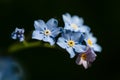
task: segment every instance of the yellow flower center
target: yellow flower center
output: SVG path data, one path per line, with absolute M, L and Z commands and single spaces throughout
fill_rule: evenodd
M 84 52 L 83 54 L 82 52 L 81 57 L 83 60 L 86 60 L 87 56 Z
M 78 26 L 75 24 L 71 24 L 71 27 L 76 30 L 78 29 Z
M 70 40 L 66 43 L 71 47 L 73 47 L 75 44 L 76 43 L 72 40 Z
M 89 39 L 88 38 L 87 42 L 89 46 L 92 46 L 93 44 L 91 40 Z
M 49 30 L 45 30 L 44 33 L 45 35 L 49 36 L 51 33 L 51 31 Z

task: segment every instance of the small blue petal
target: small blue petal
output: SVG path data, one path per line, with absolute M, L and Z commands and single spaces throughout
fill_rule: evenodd
M 102 51 L 102 47 L 100 45 L 96 44 L 94 44 L 93 47 L 94 51 L 101 52 Z
M 18 39 L 17 38 L 16 34 L 15 34 L 11 36 L 13 40 L 14 39 Z
M 84 25 L 80 27 L 79 30 L 84 33 L 89 33 L 90 31 L 90 27 Z
M 33 31 L 32 38 L 33 39 L 42 40 L 44 36 L 44 34 L 40 34 L 40 31 L 37 30 Z
M 68 46 L 67 45 L 64 38 L 63 37 L 59 37 L 61 38 L 58 38 L 57 44 L 64 49 Z
M 43 41 L 51 43 L 50 44 L 50 45 L 54 45 L 55 43 L 54 39 L 49 36 L 44 36 Z
M 94 43 L 98 42 L 97 41 L 97 38 L 93 36 L 93 33 L 89 33 L 88 36 L 89 39 Z
M 71 17 L 69 13 L 65 13 L 67 14 L 62 15 L 64 23 L 65 22 L 66 23 L 70 23 L 71 25 Z
M 70 40 L 70 39 L 72 32 L 69 30 L 64 30 L 62 34 L 62 37 L 66 39 L 66 40 Z
M 75 51 L 79 53 L 84 52 L 86 48 L 86 46 L 84 45 L 78 44 L 74 46 Z
M 77 42 L 81 41 L 82 37 L 83 37 L 81 33 L 82 32 L 73 32 L 71 35 L 71 39 L 75 41 L 76 42 Z
M 73 16 L 71 20 L 73 21 L 71 22 L 79 26 L 83 25 L 84 21 L 83 18 L 81 18 L 77 16 Z
M 61 28 L 54 28 L 54 30 L 52 30 L 52 34 L 51 35 L 52 37 L 56 37 L 60 32 L 61 34 Z
M 73 58 L 75 56 L 75 52 L 74 52 L 72 47 L 68 47 L 70 48 L 66 48 L 67 52 L 70 54 L 70 58 Z
M 24 38 L 22 36 L 20 39 L 20 42 L 24 41 Z
M 51 30 L 52 30 L 56 27 L 58 26 L 58 21 L 56 19 L 52 18 L 48 20 L 46 24 L 48 29 Z
M 34 21 L 34 26 L 36 30 L 44 31 L 47 27 L 44 21 L 42 20 L 38 20 Z

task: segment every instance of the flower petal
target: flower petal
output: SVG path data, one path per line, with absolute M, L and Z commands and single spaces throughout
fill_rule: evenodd
M 96 43 L 97 42 L 97 38 L 92 35 L 94 34 L 90 33 L 89 32 L 89 37 L 88 35 L 89 39 L 93 42 L 91 43 Z
M 65 39 L 63 37 L 59 37 L 61 38 L 58 38 L 57 44 L 64 49 L 68 46 L 65 46 L 68 44 L 65 43 Z
M 67 14 L 62 15 L 64 23 L 71 24 L 71 17 L 69 13 L 65 13 Z
M 85 26 L 82 26 L 78 29 L 82 32 L 85 33 L 89 33 L 90 31 L 90 27 L 83 25 Z
M 54 39 L 49 36 L 44 36 L 43 41 L 51 43 L 50 44 L 50 45 L 54 45 L 55 43 Z
M 22 28 L 21 31 L 23 33 L 26 31 Z
M 16 27 L 15 32 L 15 33 L 19 32 L 20 33 L 24 33 L 25 30 L 23 29 L 24 28 L 20 29 Z
M 55 37 L 60 33 L 61 33 L 61 28 L 54 28 L 54 30 L 52 30 L 52 35 L 50 36 Z
M 75 61 L 77 65 L 81 65 L 81 61 L 80 63 L 81 59 L 81 55 L 79 54 L 78 53 L 77 57 L 76 61 Z
M 16 27 L 15 30 L 15 34 L 17 32 L 19 28 Z
M 75 41 L 76 42 L 83 41 L 84 38 L 83 37 L 81 33 L 82 32 L 73 32 L 71 36 L 71 39 Z
M 81 53 L 81 52 L 85 52 L 86 46 L 84 45 L 78 44 L 73 47 L 74 48 L 76 52 Z
M 88 67 L 88 64 L 86 60 L 80 59 L 83 60 L 82 64 L 85 69 L 89 68 Z
M 92 48 L 87 48 L 89 49 L 85 52 L 87 56 L 87 60 L 88 62 L 92 62 L 95 61 L 97 55 L 95 53 Z
M 75 52 L 74 52 L 72 47 L 68 47 L 67 49 L 66 47 L 67 52 L 70 54 L 70 58 L 73 58 L 75 56 Z
M 83 24 L 84 21 L 83 18 L 81 18 L 75 15 L 75 16 L 72 17 L 72 23 L 76 24 L 78 26 L 84 25 Z
M 40 31 L 37 30 L 33 31 L 32 38 L 33 39 L 42 40 L 44 36 L 44 34 L 40 34 Z
M 56 27 L 58 26 L 58 21 L 56 19 L 52 18 L 48 20 L 46 24 L 48 29 L 51 30 L 52 30 Z
M 64 30 L 62 34 L 62 37 L 67 40 L 70 40 L 70 35 L 71 37 L 72 33 L 70 30 Z
M 20 40 L 20 42 L 24 41 L 24 37 L 21 37 Z
M 96 44 L 94 44 L 93 47 L 94 51 L 101 52 L 102 51 L 102 47 L 100 45 Z
M 11 34 L 12 39 L 17 39 L 17 37 L 16 33 L 12 33 L 12 36 Z
M 43 30 L 42 31 L 46 29 L 47 27 L 44 21 L 42 20 L 38 20 L 34 21 L 34 26 L 36 30 L 41 30 L 39 31 Z
M 69 25 L 71 24 L 65 23 L 64 29 L 67 30 L 73 31 L 73 28 Z

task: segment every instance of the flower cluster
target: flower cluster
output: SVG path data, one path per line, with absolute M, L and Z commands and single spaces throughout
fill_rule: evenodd
M 72 16 L 68 13 L 64 14 L 62 16 L 64 22 L 64 26 L 63 27 L 59 27 L 58 25 L 58 21 L 54 18 L 53 18 L 50 19 L 46 22 L 42 20 L 36 20 L 34 21 L 34 25 L 35 29 L 32 34 L 32 39 L 34 39 L 46 42 L 51 44 L 50 45 L 52 46 L 56 44 L 57 45 L 63 49 L 64 49 L 69 53 L 70 57 L 71 58 L 75 58 L 73 57 L 77 56 L 76 63 L 76 64 L 80 65 L 84 65 L 83 66 L 86 70 L 96 58 L 96 56 L 95 52 L 101 52 L 102 49 L 101 46 L 96 43 L 97 41 L 96 37 L 93 36 L 93 33 L 90 32 L 90 27 L 89 27 L 86 25 L 84 25 L 84 21 L 83 18 L 76 16 L 77 15 Z M 24 29 L 20 29 L 16 28 L 14 32 L 12 34 L 12 38 L 15 39 L 20 39 L 20 41 L 24 41 L 24 37 L 23 32 L 24 34 Z
M 19 39 L 20 42 L 24 41 L 24 29 L 22 29 L 16 28 L 14 32 L 11 34 L 13 40 L 14 39 Z

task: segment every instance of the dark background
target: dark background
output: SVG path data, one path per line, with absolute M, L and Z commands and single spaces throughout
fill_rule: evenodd
M 119 30 L 120 20 L 119 16 L 120 12 L 119 10 L 120 6 L 118 1 L 108 1 L 100 0 L 102 1 L 95 0 L 97 1 L 85 0 L 32 0 L 0 0 L 0 51 L 2 55 L 7 54 L 4 56 L 10 56 L 17 60 L 22 66 L 25 72 L 27 80 L 43 80 L 47 79 L 52 80 L 64 79 L 71 80 L 92 80 L 105 79 L 120 80 L 120 71 L 119 67 L 120 61 L 119 55 L 120 56 L 119 51 L 120 39 Z M 82 66 L 79 66 L 75 64 L 75 57 L 74 59 L 70 59 L 68 53 L 66 52 L 62 52 L 61 50 L 57 50 L 38 47 L 27 49 L 17 52 L 13 54 L 9 54 L 6 52 L 9 45 L 10 45 L 15 42 L 10 37 L 12 31 L 17 27 L 21 27 L 25 28 L 25 35 L 34 29 L 33 22 L 38 19 L 42 19 L 46 21 L 52 17 L 58 19 L 60 27 L 61 26 L 63 26 L 62 15 L 63 14 L 67 12 L 73 15 L 77 15 L 84 18 L 84 20 L 85 24 L 90 26 L 91 30 L 98 39 L 98 43 L 102 46 L 103 50 L 101 53 L 97 53 L 98 55 L 96 60 L 89 69 L 85 70 Z

